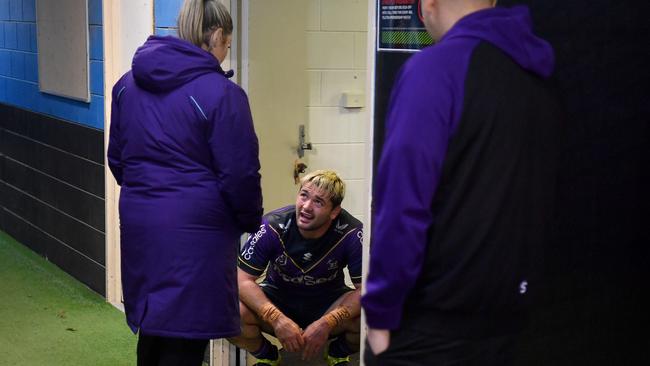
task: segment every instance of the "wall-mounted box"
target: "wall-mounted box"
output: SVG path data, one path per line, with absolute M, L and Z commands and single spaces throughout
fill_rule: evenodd
M 365 94 L 362 92 L 343 92 L 341 99 L 341 106 L 345 108 L 361 108 L 365 107 Z

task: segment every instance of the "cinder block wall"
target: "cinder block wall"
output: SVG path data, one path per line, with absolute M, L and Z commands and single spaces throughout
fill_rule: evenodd
M 308 131 L 314 150 L 307 153 L 310 170 L 328 168 L 336 169 L 347 182 L 347 193 L 343 206 L 360 220 L 364 218 L 366 197 L 368 194 L 364 178 L 366 162 L 366 145 L 368 137 L 368 108 L 348 109 L 341 107 L 342 92 L 351 92 L 366 93 L 366 61 L 368 0 L 309 0 L 309 15 L 306 32 L 307 42 L 307 67 L 309 87 L 309 101 L 307 106 L 309 121 Z
M 0 228 L 27 246 L 101 294 L 105 293 L 105 223 L 103 130 L 104 122 L 102 0 L 88 0 L 90 55 L 90 78 L 91 104 L 39 92 L 38 58 L 36 12 L 36 0 L 0 0 Z

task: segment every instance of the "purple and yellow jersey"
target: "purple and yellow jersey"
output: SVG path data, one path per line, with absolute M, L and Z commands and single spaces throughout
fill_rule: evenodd
M 318 239 L 309 240 L 302 238 L 295 223 L 295 206 L 288 206 L 272 212 L 264 216 L 259 230 L 249 238 L 239 256 L 238 267 L 251 275 L 260 276 L 268 266 L 265 282 L 283 290 L 300 292 L 304 294 L 316 294 L 322 291 L 336 290 L 345 286 L 343 268 L 347 266 L 353 284 L 361 283 L 362 249 L 363 230 L 362 223 L 343 209 L 323 236 Z

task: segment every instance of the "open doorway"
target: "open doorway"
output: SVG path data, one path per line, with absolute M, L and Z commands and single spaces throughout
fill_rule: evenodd
M 298 162 L 306 165 L 305 172 L 321 169 L 334 169 L 345 180 L 347 188 L 343 207 L 368 227 L 372 138 L 372 100 L 374 59 L 373 32 L 375 2 L 371 0 L 220 0 L 229 7 L 236 21 L 235 44 L 224 68 L 235 68 L 236 81 L 245 89 L 249 97 L 260 146 L 265 211 L 294 203 L 297 190 L 293 173 Z M 127 6 L 120 2 L 104 2 L 106 70 L 106 126 L 108 130 L 110 104 L 110 88 L 123 72 L 128 70 L 133 52 L 153 30 L 152 18 L 153 4 L 152 0 Z M 119 307 L 121 300 L 119 257 L 119 219 L 117 213 L 118 188 L 111 178 L 106 183 L 107 245 L 107 299 Z M 244 365 L 244 360 L 226 341 L 215 341 L 210 346 L 212 365 Z M 364 249 L 364 269 L 367 265 L 367 244 Z M 302 157 L 297 149 L 302 145 Z M 369 233 L 366 229 L 366 244 Z
M 341 206 L 368 226 L 371 155 L 371 77 L 368 55 L 370 14 L 374 14 L 374 2 L 366 0 L 237 0 L 238 19 L 236 61 L 239 81 L 248 94 L 256 130 L 260 143 L 262 186 L 266 212 L 294 203 L 298 187 L 294 179 L 297 165 L 304 164 L 306 173 L 319 169 L 336 170 L 346 183 L 346 196 Z M 321 365 L 323 361 L 304 363 L 283 356 L 286 364 Z M 359 364 L 358 354 L 353 357 L 353 364 Z M 363 254 L 367 258 L 367 246 Z

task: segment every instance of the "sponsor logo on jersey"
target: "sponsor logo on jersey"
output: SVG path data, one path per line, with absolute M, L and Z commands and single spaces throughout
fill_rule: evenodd
M 338 261 L 334 259 L 327 260 L 328 270 L 334 270 L 338 269 Z
M 340 234 L 343 234 L 345 229 L 350 225 L 346 223 L 341 223 L 338 219 L 335 225 L 335 231 Z
M 245 260 L 249 260 L 251 259 L 255 249 L 255 247 L 257 243 L 262 236 L 266 234 L 266 229 L 264 224 L 262 224 L 259 229 L 251 239 L 250 238 L 248 244 L 244 249 L 241 254 L 242 256 Z
M 312 253 L 308 252 L 306 253 L 304 253 L 302 260 L 305 261 L 311 261 L 312 259 L 312 255 L 313 257 Z
M 276 258 L 275 262 L 277 265 L 284 266 L 287 264 L 287 256 L 284 254 L 282 254 L 282 255 L 277 258 Z
M 276 265 L 274 265 L 274 269 L 278 275 L 283 281 L 288 282 L 295 285 L 302 285 L 311 286 L 318 285 L 329 282 L 337 278 L 339 272 L 337 271 L 331 275 L 327 277 L 320 277 L 320 278 L 308 275 L 299 275 L 294 277 L 280 271 L 280 268 Z

